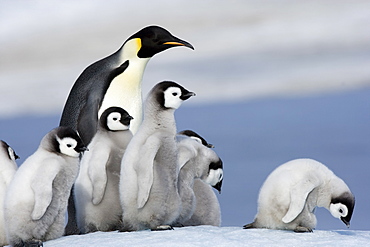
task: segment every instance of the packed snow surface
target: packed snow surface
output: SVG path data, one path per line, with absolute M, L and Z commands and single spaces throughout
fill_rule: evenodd
M 370 242 L 370 231 L 352 231 L 348 230 L 328 231 L 317 230 L 312 233 L 296 233 L 289 231 L 285 231 L 262 229 L 252 229 L 246 230 L 239 227 L 224 227 L 199 226 L 193 227 L 176 228 L 172 231 L 161 231 L 153 232 L 149 231 L 129 232 L 99 232 L 76 236 L 69 236 L 50 241 L 44 244 L 45 247 L 86 246 L 94 246 L 105 247 L 120 246 L 145 247 L 149 246 L 154 247 L 170 247 L 174 246 L 189 247 L 197 246 L 201 247 L 210 246 L 214 247 L 247 246 L 251 247 L 256 246 L 313 246 L 317 247 L 324 246 L 368 246 Z

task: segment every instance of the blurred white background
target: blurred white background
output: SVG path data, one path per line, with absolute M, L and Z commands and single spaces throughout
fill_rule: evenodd
M 370 1 L 290 1 L 286 0 L 274 1 L 197 1 L 193 0 L 183 1 L 85 0 L 80 1 L 66 0 L 61 1 L 33 0 L 0 0 L 0 93 L 0 117 L 15 115 L 23 112 L 43 114 L 60 113 L 72 84 L 85 67 L 95 61 L 116 51 L 130 35 L 144 27 L 153 24 L 163 26 L 175 35 L 194 44 L 195 51 L 180 48 L 172 49 L 154 57 L 147 67 L 143 83 L 145 93 L 156 83 L 165 79 L 176 81 L 199 94 L 192 103 L 208 103 L 224 101 L 240 101 L 251 98 L 279 95 L 287 96 L 366 87 L 370 86 Z

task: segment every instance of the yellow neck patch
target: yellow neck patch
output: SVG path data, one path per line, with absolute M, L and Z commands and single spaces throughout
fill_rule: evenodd
M 141 39 L 139 38 L 137 38 L 135 39 L 137 47 L 136 53 L 141 49 L 142 45 Z
M 123 50 L 123 60 L 129 60 L 130 58 L 137 57 L 137 53 L 138 53 L 142 46 L 142 43 L 140 38 L 136 38 L 131 40 L 130 40 L 124 45 Z

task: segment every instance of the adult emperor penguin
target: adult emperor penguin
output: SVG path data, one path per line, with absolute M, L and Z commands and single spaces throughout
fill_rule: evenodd
M 176 139 L 176 124 L 174 114 L 175 110 L 180 106 L 182 102 L 195 94 L 187 90 L 175 82 L 165 81 L 156 85 L 149 93 L 144 105 L 144 120 L 138 131 L 134 136 L 128 146 L 122 160 L 120 187 L 121 204 L 123 211 L 123 231 L 132 231 L 144 229 L 160 230 L 171 229 L 170 225 L 179 215 L 181 207 L 181 200 L 178 193 L 177 180 L 178 182 L 178 167 Z
M 0 205 L 2 205 L 4 205 L 4 202 L 6 190 L 17 169 L 17 165 L 15 160 L 19 158 L 13 149 L 4 141 L 0 140 Z M 3 206 L 1 206 L 0 209 L 0 246 L 8 245 L 8 242 L 6 238 L 5 226 L 4 217 L 4 210 Z
M 5 209 L 5 221 L 7 235 L 10 245 L 15 246 L 42 246 L 42 242 L 63 236 L 68 196 L 73 183 L 77 175 L 79 167 L 79 154 L 86 149 L 77 133 L 72 129 L 68 127 L 60 127 L 54 129 L 44 136 L 39 147 L 34 154 L 27 158 L 17 171 L 8 188 L 4 205 Z
M 180 171 L 178 184 L 179 192 L 182 202 L 182 209 L 180 215 L 176 221 L 176 225 L 184 225 L 186 221 L 190 219 L 196 209 L 197 199 L 194 189 L 194 185 L 195 179 L 214 180 L 216 179 L 212 176 L 216 175 L 211 168 L 217 166 L 222 167 L 222 161 L 216 153 L 211 149 L 204 145 L 205 140 L 193 131 L 192 136 L 188 136 L 183 134 L 177 136 L 178 153 L 179 167 Z M 217 178 L 217 183 L 222 180 L 223 175 L 220 167 L 221 174 Z M 218 220 L 221 217 L 215 216 Z M 212 189 L 210 193 L 214 193 Z M 219 206 L 218 201 L 216 206 Z M 199 191 L 200 195 L 201 191 Z
M 287 162 L 275 169 L 267 178 L 260 190 L 258 201 L 258 212 L 253 223 L 245 225 L 244 228 L 264 228 L 290 230 L 297 232 L 312 232 L 316 225 L 316 218 L 314 214 L 315 207 L 324 207 L 329 210 L 333 217 L 339 218 L 349 227 L 350 222 L 354 208 L 355 198 L 348 187 L 343 180 L 338 177 L 322 163 L 311 159 L 298 159 Z
M 81 161 L 79 174 L 74 185 L 75 191 L 76 212 L 78 227 L 82 233 L 86 233 L 96 231 L 106 231 L 119 230 L 122 223 L 122 210 L 119 198 L 119 185 L 121 161 L 125 150 L 133 135 L 129 129 L 132 118 L 124 109 L 117 107 L 111 107 L 104 111 L 100 119 L 98 130 L 88 147 L 89 151 L 84 155 Z
M 120 107 L 124 109 L 134 118 L 131 123 L 130 129 L 134 134 L 141 123 L 142 117 L 142 103 L 141 82 L 146 65 L 152 56 L 172 47 L 183 46 L 194 49 L 191 44 L 174 36 L 169 32 L 161 27 L 155 26 L 148 26 L 134 34 L 126 40 L 119 50 L 111 55 L 96 62 L 87 67 L 78 78 L 72 88 L 66 101 L 60 122 L 60 126 L 69 126 L 78 131 L 84 143 L 88 145 L 95 134 L 97 130 L 98 120 L 103 112 L 108 108 L 112 106 Z M 68 223 L 66 227 L 66 235 L 78 233 L 75 212 L 73 196 L 70 196 L 68 210 Z
M 96 132 L 98 124 L 98 120 L 103 112 L 108 108 L 112 106 L 120 107 L 126 110 L 133 118 L 130 129 L 134 134 L 142 121 L 142 107 L 141 82 L 146 65 L 150 59 L 154 55 L 172 47 L 183 46 L 194 49 L 192 45 L 174 36 L 166 30 L 157 26 L 148 26 L 134 34 L 126 40 L 119 50 L 111 55 L 96 62 L 86 68 L 78 78 L 72 88 L 65 104 L 60 123 L 61 126 L 68 126 L 77 129 L 85 145 L 89 144 Z

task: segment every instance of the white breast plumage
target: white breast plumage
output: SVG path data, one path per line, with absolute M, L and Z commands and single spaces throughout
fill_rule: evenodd
M 123 108 L 134 118 L 131 122 L 130 130 L 134 131 L 135 133 L 142 120 L 142 106 L 141 83 L 144 71 L 149 58 L 142 59 L 137 57 L 134 51 L 138 51 L 140 49 L 141 45 L 137 38 L 125 43 L 122 61 L 128 60 L 129 64 L 125 71 L 113 79 L 106 92 L 101 106 L 98 113 L 99 118 L 106 109 L 113 106 Z

